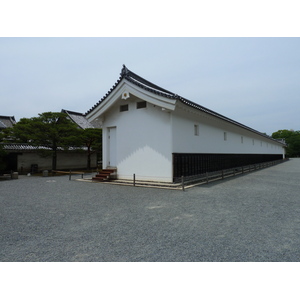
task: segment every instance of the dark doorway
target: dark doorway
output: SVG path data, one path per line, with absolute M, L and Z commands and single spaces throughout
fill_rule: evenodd
M 5 167 L 5 171 L 9 172 L 12 171 L 17 172 L 18 170 L 18 153 L 8 153 L 4 158 Z

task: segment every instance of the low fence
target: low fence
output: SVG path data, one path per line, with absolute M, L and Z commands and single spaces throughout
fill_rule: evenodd
M 208 172 L 196 175 L 175 177 L 173 182 L 164 182 L 145 180 L 140 176 L 136 176 L 136 174 L 133 174 L 132 179 L 123 179 L 108 181 L 112 183 L 132 186 L 149 187 L 166 188 L 168 189 L 185 190 L 185 188 L 191 187 L 195 185 L 208 183 L 213 181 L 220 180 L 230 177 L 262 169 L 276 165 L 284 162 L 289 159 L 283 159 L 281 160 L 277 160 L 258 163 L 250 164 L 243 166 L 231 168 L 210 172 Z
M 212 172 L 207 172 L 202 174 L 190 176 L 183 176 L 175 178 L 174 179 L 174 183 L 180 184 L 180 185 L 183 191 L 187 185 L 188 186 L 195 184 L 204 183 L 208 183 L 212 181 L 220 180 L 226 178 L 250 172 L 269 167 L 282 163 L 288 160 L 289 159 L 285 159 L 281 160 L 278 160 L 247 165 L 245 166 L 238 167 L 226 169 Z
M 71 171 L 64 171 L 52 170 L 51 172 L 55 174 L 69 175 L 69 180 L 71 180 L 72 175 L 81 175 L 82 180 L 83 179 L 83 175 L 86 173 L 82 172 L 78 172 L 69 170 Z M 48 172 L 47 175 L 45 176 L 48 176 Z

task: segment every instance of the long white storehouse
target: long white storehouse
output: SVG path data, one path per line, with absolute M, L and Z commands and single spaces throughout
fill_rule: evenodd
M 140 180 L 172 182 L 178 177 L 200 174 L 206 172 L 272 160 L 283 159 L 285 155 L 285 144 L 244 125 L 188 100 L 156 85 L 139 76 L 123 66 L 119 79 L 107 94 L 92 108 L 85 115 L 88 121 L 101 123 L 103 134 L 103 168 L 116 168 L 118 179 L 132 179 L 133 173 Z

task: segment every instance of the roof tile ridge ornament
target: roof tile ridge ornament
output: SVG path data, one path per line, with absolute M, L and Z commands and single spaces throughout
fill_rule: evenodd
M 125 77 L 129 74 L 129 70 L 128 69 L 125 65 L 124 63 L 123 66 L 123 67 L 120 74 L 122 76 L 120 77 Z

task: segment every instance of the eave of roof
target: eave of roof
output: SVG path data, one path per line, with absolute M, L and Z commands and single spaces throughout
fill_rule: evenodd
M 235 125 L 247 130 L 264 137 L 281 144 L 285 145 L 284 143 L 277 140 L 265 134 L 258 131 L 238 122 L 231 119 L 211 110 L 203 106 L 191 101 L 176 94 L 160 87 L 150 82 L 131 71 L 130 71 L 124 64 L 120 74 L 119 78 L 117 81 L 113 86 L 90 110 L 85 113 L 85 116 L 92 112 L 95 109 L 103 102 L 107 99 L 107 98 L 119 84 L 124 78 L 135 85 L 145 90 L 158 95 L 171 99 L 178 100 L 182 103 L 188 106 L 201 111 Z
M 67 110 L 63 109 L 62 108 L 61 112 L 67 114 L 71 120 L 81 128 L 83 129 L 90 128 L 94 128 L 94 127 L 86 118 L 84 114 L 77 112 Z

